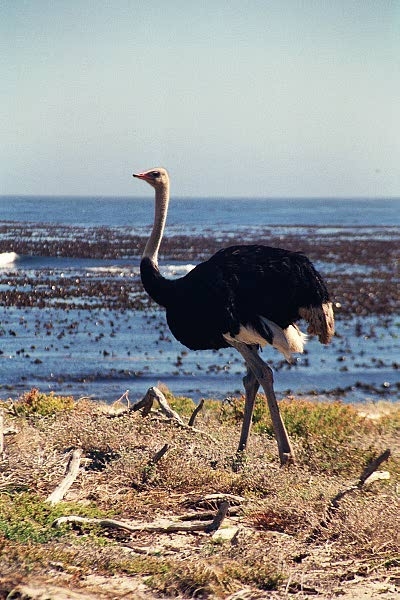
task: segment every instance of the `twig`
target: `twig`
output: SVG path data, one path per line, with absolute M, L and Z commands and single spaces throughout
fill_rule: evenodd
M 77 476 L 79 471 L 82 449 L 76 449 L 71 453 L 66 469 L 66 473 L 63 479 L 53 492 L 47 497 L 45 501 L 53 505 L 61 501 L 75 480 Z
M 386 460 L 390 457 L 391 453 L 390 449 L 386 449 L 382 454 L 368 464 L 360 476 L 357 482 L 351 485 L 337 494 L 333 497 L 328 508 L 328 514 L 338 508 L 339 502 L 344 496 L 353 491 L 362 488 L 367 481 L 380 465 Z
M 122 400 L 126 400 L 127 405 L 127 409 L 129 412 L 130 408 L 130 402 L 128 394 L 129 394 L 129 389 L 128 389 L 116 400 L 115 400 L 113 404 L 115 404 L 119 402 L 122 402 Z
M 151 463 L 155 465 L 156 464 L 158 463 L 167 451 L 169 448 L 169 444 L 165 444 L 153 457 L 151 460 Z
M 204 399 L 201 399 L 201 400 L 197 406 L 194 410 L 189 420 L 188 425 L 188 426 L 193 427 L 195 420 L 198 414 L 202 409 L 204 405 Z
M 209 434 L 205 432 L 193 427 L 190 423 L 193 423 L 196 416 L 205 402 L 202 400 L 190 418 L 189 424 L 185 424 L 179 414 L 170 407 L 163 393 L 156 387 L 150 387 L 143 398 L 132 406 L 126 411 L 121 412 L 116 415 L 109 415 L 113 418 L 117 416 L 119 417 L 129 412 L 135 412 L 142 409 L 142 417 L 145 417 L 149 415 L 153 406 L 154 399 L 158 402 L 162 414 L 179 426 L 187 430 L 197 433 L 206 437 L 215 444 L 218 445 L 218 441 Z

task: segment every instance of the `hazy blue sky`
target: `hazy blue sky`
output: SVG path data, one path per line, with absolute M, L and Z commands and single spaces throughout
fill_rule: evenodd
M 0 4 L 0 194 L 63 194 L 144 195 L 150 192 L 130 174 L 159 164 L 171 170 L 174 195 L 311 196 L 400 196 L 400 0 L 146 0 L 2 0 Z

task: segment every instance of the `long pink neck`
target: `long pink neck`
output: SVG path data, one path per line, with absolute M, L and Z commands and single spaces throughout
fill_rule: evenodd
M 149 258 L 154 265 L 158 265 L 158 254 L 164 230 L 167 215 L 169 200 L 169 184 L 168 182 L 159 188 L 156 188 L 155 195 L 155 213 L 153 226 L 151 234 L 146 244 L 142 258 Z

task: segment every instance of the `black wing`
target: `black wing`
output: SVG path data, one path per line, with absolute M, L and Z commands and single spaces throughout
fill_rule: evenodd
M 177 339 L 190 348 L 195 349 L 220 348 L 228 345 L 223 337 L 223 333 L 237 334 L 241 325 L 251 325 L 265 335 L 265 329 L 260 330 L 259 316 L 263 316 L 284 328 L 299 319 L 299 311 L 301 307 L 317 306 L 328 300 L 328 292 L 322 279 L 309 260 L 303 254 L 260 245 L 231 246 L 218 252 L 206 262 L 202 263 L 181 279 L 174 282 L 174 291 L 167 306 L 167 320 L 172 332 Z

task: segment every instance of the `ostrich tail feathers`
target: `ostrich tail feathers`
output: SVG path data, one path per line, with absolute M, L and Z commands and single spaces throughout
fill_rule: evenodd
M 326 302 L 319 306 L 302 307 L 299 311 L 300 316 L 306 320 L 309 325 L 307 330 L 310 335 L 317 335 L 321 344 L 328 344 L 331 340 L 334 334 L 335 330 L 333 308 L 331 302 Z

